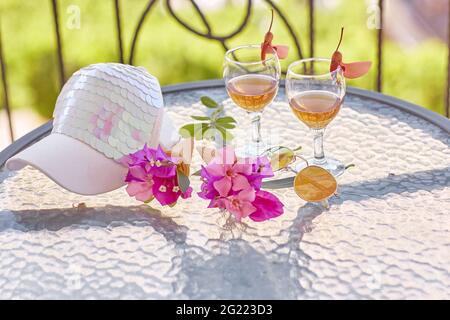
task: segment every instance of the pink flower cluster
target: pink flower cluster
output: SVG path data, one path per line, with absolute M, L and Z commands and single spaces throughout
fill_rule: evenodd
M 269 159 L 265 157 L 238 159 L 235 154 L 234 149 L 227 147 L 218 151 L 217 155 L 206 167 L 202 166 L 201 175 L 203 183 L 199 195 L 201 198 L 210 200 L 209 208 L 220 208 L 228 211 L 233 214 L 238 221 L 246 217 L 258 222 L 270 219 L 279 216 L 283 213 L 283 205 L 277 197 L 269 192 L 261 190 L 262 179 L 274 176 Z
M 126 157 L 123 162 L 127 165 L 129 169 L 125 181 L 128 185 L 126 189 L 127 193 L 138 200 L 144 202 L 149 202 L 155 198 L 162 205 L 175 205 L 179 197 L 186 198 L 190 198 L 193 189 L 190 187 L 183 193 L 178 185 L 177 170 L 177 166 L 178 158 L 167 155 L 159 145 L 157 149 L 148 148 L 146 144 L 144 148 Z

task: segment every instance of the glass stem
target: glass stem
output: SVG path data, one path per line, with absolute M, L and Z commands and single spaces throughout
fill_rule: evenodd
M 255 144 L 260 144 L 262 141 L 261 132 L 261 115 L 262 114 L 258 113 L 252 118 L 252 124 L 253 128 L 252 139 Z
M 325 163 L 325 158 L 323 144 L 323 137 L 325 129 L 313 129 L 314 139 L 314 162 L 317 164 L 321 164 Z

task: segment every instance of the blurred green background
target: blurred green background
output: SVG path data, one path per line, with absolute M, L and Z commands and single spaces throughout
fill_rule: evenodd
M 48 0 L 25 1 L 11 0 L 1 0 L 0 5 L 0 15 L 4 48 L 8 71 L 12 110 L 34 110 L 45 118 L 50 118 L 59 89 L 51 4 Z M 196 80 L 220 78 L 222 71 L 223 47 L 217 42 L 203 39 L 191 33 L 178 24 L 169 14 L 164 4 L 160 0 L 148 17 L 141 32 L 134 63 L 145 67 L 160 80 L 162 85 Z M 444 93 L 446 70 L 447 44 L 438 38 L 428 37 L 417 45 L 408 47 L 388 38 L 385 43 L 383 73 L 383 92 L 423 106 L 439 113 L 444 114 Z M 80 67 L 97 62 L 118 61 L 118 53 L 113 0 L 60 0 L 59 4 L 60 20 L 67 77 Z M 371 60 L 376 62 L 376 30 L 371 30 L 367 27 L 368 11 L 368 1 L 357 0 L 333 1 L 333 6 L 320 6 L 327 1 L 319 1 L 316 12 L 315 56 L 330 57 L 337 44 L 341 25 L 346 27 L 344 42 L 341 48 L 345 61 L 360 60 Z M 204 10 L 216 34 L 223 34 L 235 29 L 240 23 L 245 11 L 245 1 L 216 1 L 211 0 Z M 249 23 L 242 33 L 226 43 L 231 47 L 241 44 L 262 42 L 270 17 L 267 5 L 260 1 L 254 7 Z M 307 2 L 300 0 L 276 1 L 287 16 L 299 36 L 304 54 L 308 56 L 308 33 Z M 133 33 L 141 13 L 147 4 L 146 0 L 121 1 L 125 58 L 127 62 Z M 189 1 L 175 1 L 176 11 L 184 20 L 202 30 L 202 26 Z M 287 43 L 294 49 L 293 43 L 280 19 L 276 18 L 274 25 L 275 43 Z M 349 81 L 349 85 L 375 90 L 376 71 L 374 66 L 368 75 L 358 80 Z M 73 25 L 73 8 L 80 11 L 79 29 Z M 293 49 L 288 59 L 283 62 L 283 68 L 298 57 Z

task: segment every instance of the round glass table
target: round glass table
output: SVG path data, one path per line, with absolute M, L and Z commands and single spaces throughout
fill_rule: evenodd
M 123 188 L 103 195 L 88 197 L 67 192 L 38 171 L 28 167 L 18 172 L 0 170 L 0 298 L 51 299 L 117 298 L 170 299 L 381 299 L 450 298 L 450 121 L 428 110 L 381 94 L 350 88 L 344 106 L 327 130 L 324 149 L 335 157 L 355 166 L 338 178 L 340 194 L 330 199 L 330 208 L 302 201 L 293 190 L 291 177 L 281 177 L 273 191 L 285 205 L 285 215 L 259 224 L 246 219 L 243 224 L 233 224 L 216 209 L 206 209 L 207 203 L 195 195 L 172 208 L 143 205 L 128 196 Z M 225 103 L 227 113 L 239 120 L 247 118 L 244 112 L 231 103 L 221 81 L 197 82 L 163 88 L 166 107 L 178 126 L 188 122 L 189 116 L 207 111 L 198 102 L 203 94 Z M 308 155 L 312 152 L 310 132 L 291 114 L 282 88 L 275 102 L 265 110 L 262 121 L 264 135 L 272 139 L 271 144 L 282 144 L 292 147 L 303 146 L 302 154 Z M 25 136 L 0 153 L 0 165 L 15 153 L 49 133 L 52 127 L 49 123 Z M 238 142 L 248 137 L 248 123 L 241 123 L 233 132 Z M 194 177 L 191 182 L 197 191 L 201 181 Z M 198 154 L 194 159 L 194 167 L 200 164 Z

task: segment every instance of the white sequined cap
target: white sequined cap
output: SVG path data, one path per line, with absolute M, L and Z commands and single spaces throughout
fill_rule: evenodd
M 140 149 L 146 144 L 153 148 L 160 144 L 166 149 L 170 149 L 178 142 L 180 138 L 163 107 L 163 101 L 161 89 L 157 79 L 149 74 L 144 68 L 114 63 L 102 63 L 92 65 L 79 70 L 67 81 L 58 97 L 54 112 L 53 130 L 51 134 L 15 155 L 5 165 L 10 170 L 19 170 L 25 166 L 30 165 L 40 170 L 64 188 L 77 193 L 89 195 L 107 192 L 124 185 L 127 168 L 120 161 L 123 157 Z
M 74 73 L 64 86 L 57 100 L 54 112 L 53 132 L 64 134 L 82 141 L 112 159 L 118 160 L 124 156 L 141 148 L 146 143 L 154 148 L 159 142 L 160 132 L 163 115 L 163 98 L 158 80 L 147 72 L 144 68 L 114 63 L 102 63 L 88 66 Z

